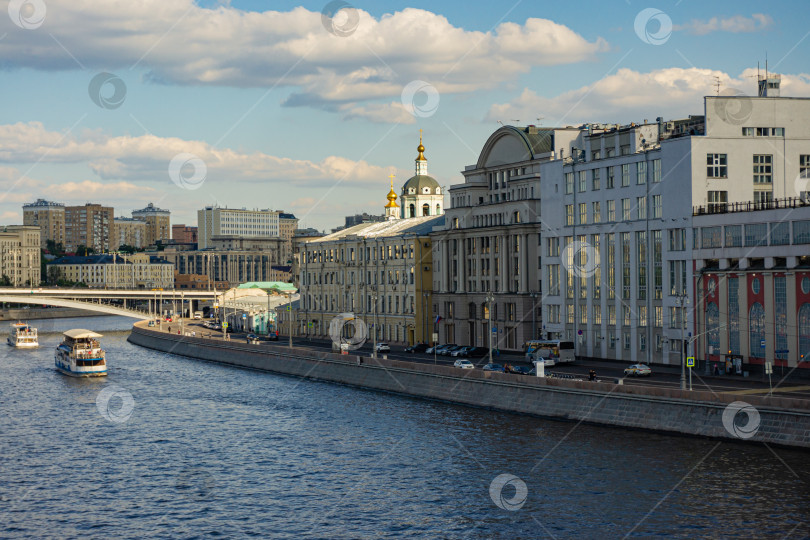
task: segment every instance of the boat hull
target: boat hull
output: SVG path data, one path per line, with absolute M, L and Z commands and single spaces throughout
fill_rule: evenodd
M 7 338 L 8 345 L 17 348 L 38 348 L 39 346 L 38 342 L 18 342 L 11 339 L 13 338 Z
M 58 365 L 57 364 L 56 369 L 61 373 L 68 376 L 82 378 L 96 377 L 100 377 L 107 376 L 107 371 L 105 367 L 104 371 L 82 372 L 78 372 L 63 368 Z
M 77 365 L 73 362 L 61 351 L 57 351 L 55 358 L 55 367 L 59 372 L 72 377 L 102 377 L 107 375 L 107 369 L 105 357 L 90 358 L 82 359 L 85 361 L 102 361 L 102 364 L 97 365 L 85 366 Z

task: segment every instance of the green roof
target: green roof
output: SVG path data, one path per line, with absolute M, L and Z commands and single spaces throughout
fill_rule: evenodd
M 296 292 L 297 288 L 293 284 L 284 282 L 274 281 L 267 281 L 263 282 L 247 282 L 239 285 L 236 289 L 261 289 L 266 291 L 271 290 L 276 290 L 282 292 Z

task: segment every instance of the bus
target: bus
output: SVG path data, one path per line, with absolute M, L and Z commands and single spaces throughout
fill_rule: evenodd
M 525 343 L 526 357 L 529 362 L 542 358 L 545 359 L 545 366 L 551 366 L 562 363 L 573 363 L 575 360 L 575 351 L 574 342 L 570 341 L 552 340 L 532 340 Z

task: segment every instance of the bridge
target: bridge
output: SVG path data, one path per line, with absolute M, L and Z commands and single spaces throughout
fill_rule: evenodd
M 222 297 L 223 292 L 195 290 L 149 290 L 143 289 L 39 288 L 0 288 L 0 302 L 21 304 L 42 305 L 77 308 L 106 314 L 123 316 L 143 320 L 151 318 L 162 309 L 159 307 L 168 302 L 172 305 L 175 312 L 178 302 L 182 311 L 185 302 L 189 302 L 188 309 L 193 311 L 195 302 L 208 300 L 219 301 Z M 124 300 L 123 307 L 103 302 L 113 300 Z M 137 309 L 137 302 L 146 302 L 148 309 Z M 132 301 L 131 307 L 126 306 L 128 299 Z

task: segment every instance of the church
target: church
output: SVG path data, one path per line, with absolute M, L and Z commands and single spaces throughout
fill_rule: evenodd
M 393 175 L 391 175 L 391 190 L 387 196 L 388 202 L 385 206 L 385 217 L 390 220 L 443 215 L 444 211 L 444 195 L 441 187 L 435 179 L 428 175 L 427 160 L 424 154 L 425 148 L 422 142 L 422 136 L 420 131 L 420 140 L 417 148 L 418 154 L 415 160 L 415 174 L 403 185 L 399 205 L 396 201 L 397 197 L 393 187 Z

